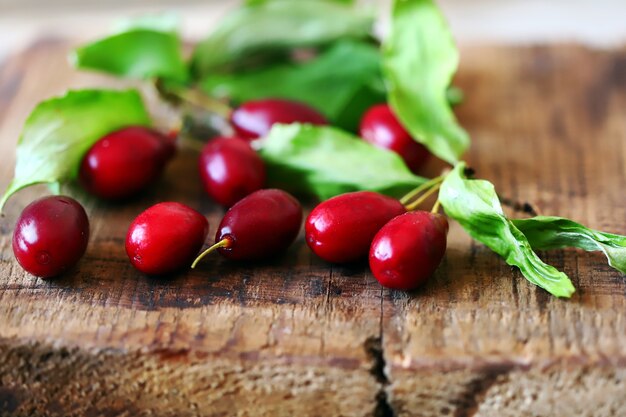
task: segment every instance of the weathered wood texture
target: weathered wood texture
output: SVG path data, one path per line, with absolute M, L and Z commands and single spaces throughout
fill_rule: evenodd
M 599 256 L 572 250 L 545 253 L 546 260 L 570 274 L 578 290 L 570 301 L 558 300 L 530 284 L 483 246 L 472 243 L 456 225 L 451 228 L 447 258 L 427 287 L 411 295 L 381 289 L 363 265 L 340 267 L 327 265 L 310 255 L 301 237 L 285 257 L 265 264 L 236 265 L 213 256 L 197 270 L 168 280 L 147 278 L 131 269 L 124 252 L 123 239 L 131 219 L 149 204 L 166 199 L 184 202 L 207 214 L 214 229 L 222 212 L 205 198 L 196 179 L 194 152 L 184 150 L 159 182 L 139 200 L 123 205 L 104 204 L 79 193 L 92 220 L 92 238 L 87 254 L 75 270 L 58 280 L 42 281 L 25 274 L 13 259 L 10 243 L 13 224 L 22 207 L 45 189 L 26 190 L 9 203 L 5 217 L 0 220 L 0 416 L 96 416 L 141 415 L 168 416 L 369 416 L 373 414 L 407 416 L 626 416 L 626 285 L 623 276 L 609 268 Z M 532 202 L 542 213 L 565 215 L 597 228 L 626 234 L 626 167 L 626 51 L 600 52 L 573 46 L 529 48 L 465 47 L 458 83 L 466 90 L 467 100 L 457 112 L 475 140 L 468 158 L 480 177 L 491 179 L 504 196 Z M 4 189 L 12 174 L 14 147 L 23 121 L 36 102 L 71 87 L 117 85 L 110 78 L 73 72 L 65 62 L 66 43 L 45 41 L 0 67 L 0 188 Z
M 568 273 L 578 290 L 569 301 L 559 300 L 528 284 L 517 271 L 510 268 L 483 246 L 473 243 L 453 226 L 445 263 L 426 288 L 415 294 L 385 293 L 383 314 L 384 352 L 391 384 L 387 387 L 391 403 L 400 415 L 513 416 L 626 415 L 626 356 L 625 277 L 609 268 L 599 255 L 570 250 L 545 253 L 545 260 Z M 626 183 L 625 159 L 626 151 L 626 51 L 596 52 L 569 45 L 521 49 L 465 48 L 458 80 L 468 98 L 457 114 L 475 139 L 468 158 L 478 177 L 492 179 L 501 195 L 533 203 L 541 214 L 567 216 L 595 228 L 626 233 L 626 200 L 622 191 Z

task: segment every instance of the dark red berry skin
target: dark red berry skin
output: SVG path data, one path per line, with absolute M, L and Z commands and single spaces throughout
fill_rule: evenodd
M 366 141 L 378 147 L 394 151 L 401 156 L 411 171 L 418 172 L 424 165 L 430 157 L 429 151 L 422 145 L 415 141 L 400 123 L 387 104 L 380 104 L 371 107 L 364 115 L 361 121 L 360 128 L 360 136 Z
M 443 215 L 420 211 L 406 213 L 391 220 L 377 233 L 372 243 L 369 256 L 370 268 L 374 276 L 384 287 L 402 290 L 412 290 L 426 282 L 441 262 L 446 250 L 448 225 L 447 218 Z
M 276 189 L 263 189 L 249 195 L 231 207 L 225 215 L 220 224 L 215 237 L 216 243 L 227 238 L 228 246 L 217 249 L 224 257 L 234 260 L 259 260 L 277 255 L 284 251 L 293 243 L 299 232 L 302 221 L 302 208 L 299 202 L 291 195 L 284 191 Z
M 328 123 L 325 117 L 316 110 L 303 103 L 295 101 L 282 99 L 265 99 L 245 102 L 231 113 L 230 121 L 238 136 L 245 139 L 252 140 L 266 135 L 270 130 L 273 125 L 277 123 L 288 124 L 297 122 L 318 125 L 325 125 Z
M 316 206 L 306 219 L 305 226 L 305 236 L 307 244 L 316 255 L 329 262 L 338 263 L 352 262 L 366 257 L 375 234 L 390 220 L 406 211 L 404 207 L 398 200 L 371 191 L 360 191 L 339 195 L 323 202 Z
M 200 250 L 207 237 L 209 226 L 205 217 L 195 210 L 185 205 L 174 202 L 162 202 L 150 207 L 139 215 L 130 225 L 126 238 L 126 252 L 133 266 L 138 270 L 149 275 L 162 275 L 169 274 L 190 266 L 193 260 Z
M 131 197 L 158 178 L 162 172 L 167 162 L 175 153 L 174 141 L 170 138 L 146 127 L 135 126 L 125 128 L 109 134 L 98 140 L 86 154 L 82 161 L 79 174 L 80 183 L 90 193 L 104 199 L 121 199 Z
M 85 253 L 89 237 L 89 221 L 84 209 L 76 200 L 65 196 L 49 196 L 34 201 L 25 208 L 18 219 L 14 232 L 12 243 L 14 254 L 20 265 L 28 272 L 38 277 L 47 278 L 57 276 L 75 265 Z
M 234 137 L 233 138 L 219 137 L 208 142 L 203 148 L 199 162 L 200 174 L 206 193 L 218 203 L 228 208 L 249 194 L 262 188 L 266 177 L 264 163 L 257 153 L 253 150 L 247 141 Z

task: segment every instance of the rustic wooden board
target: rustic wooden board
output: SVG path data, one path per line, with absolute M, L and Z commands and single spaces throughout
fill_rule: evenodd
M 427 287 L 413 294 L 382 290 L 363 265 L 343 267 L 327 265 L 310 254 L 301 237 L 284 258 L 263 264 L 236 265 L 214 256 L 197 270 L 168 280 L 147 278 L 130 268 L 122 242 L 131 219 L 147 206 L 161 200 L 177 200 L 206 212 L 214 229 L 222 212 L 204 196 L 196 178 L 194 152 L 183 150 L 159 183 L 138 200 L 125 205 L 104 204 L 73 190 L 85 204 L 92 222 L 92 238 L 87 254 L 75 270 L 58 280 L 42 281 L 25 274 L 14 261 L 10 246 L 13 223 L 23 206 L 46 190 L 42 188 L 25 191 L 9 203 L 5 217 L 0 219 L 0 416 L 113 416 L 124 415 L 191 416 L 261 415 L 265 416 L 473 416 L 626 416 L 626 286 L 624 277 L 606 266 L 601 256 L 572 250 L 550 252 L 544 258 L 570 275 L 579 291 L 568 301 L 556 299 L 528 283 L 490 251 L 474 243 L 454 224 L 451 228 L 447 258 Z M 475 140 L 468 158 L 480 177 L 492 180 L 503 195 L 532 202 L 543 214 L 560 214 L 608 231 L 626 234 L 626 145 L 626 51 L 594 51 L 571 45 L 529 48 L 465 47 L 458 83 L 466 92 L 467 100 L 457 112 Z M 103 76 L 75 73 L 66 63 L 67 43 L 46 40 L 0 66 L 0 188 L 4 189 L 12 175 L 14 147 L 23 121 L 36 102 L 71 87 L 121 85 Z

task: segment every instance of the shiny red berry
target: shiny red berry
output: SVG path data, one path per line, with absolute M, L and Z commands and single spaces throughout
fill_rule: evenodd
M 218 249 L 221 254 L 227 258 L 237 260 L 256 260 L 274 256 L 284 251 L 293 243 L 299 232 L 302 222 L 302 208 L 298 200 L 288 193 L 277 189 L 263 189 L 255 192 L 241 200 L 229 209 L 222 220 L 217 231 L 215 241 L 227 240 L 228 244 Z
M 372 107 L 365 113 L 361 121 L 360 128 L 360 136 L 368 142 L 378 147 L 394 151 L 401 156 L 411 171 L 415 172 L 419 171 L 430 157 L 429 151 L 422 145 L 414 140 L 401 124 L 390 108 L 387 104 L 380 104 Z
M 323 125 L 327 124 L 326 118 L 316 110 L 303 103 L 295 101 L 282 99 L 266 99 L 262 100 L 255 100 L 246 102 L 232 112 L 230 120 L 238 136 L 246 139 L 251 140 L 264 136 L 269 132 L 272 126 L 277 123 L 288 124 L 297 122 L 318 125 Z
M 47 278 L 58 275 L 72 267 L 78 262 L 85 252 L 89 237 L 89 222 L 84 209 L 76 200 L 65 196 L 49 196 L 34 201 L 25 208 L 18 219 L 13 236 L 12 246 L 15 256 L 21 266 L 28 272 L 36 276 Z
M 265 166 L 258 154 L 253 150 L 248 142 L 238 138 L 227 138 L 221 137 L 212 140 L 205 145 L 201 154 L 199 164 L 200 175 L 207 194 L 220 204 L 224 206 L 229 207 L 251 193 L 262 188 L 265 182 Z
M 109 134 L 98 140 L 85 155 L 82 161 L 79 174 L 79 179 L 84 188 L 89 192 L 104 199 L 121 199 L 131 197 L 158 178 L 162 172 L 168 160 L 173 156 L 175 149 L 173 140 L 151 129 L 139 126 L 125 128 Z
M 362 191 L 344 194 L 334 197 L 317 205 L 305 220 L 305 235 L 307 244 L 317 256 L 329 262 L 339 263 L 352 262 L 367 256 L 372 240 L 377 232 L 382 227 L 390 220 L 406 211 L 403 205 L 398 200 L 373 192 Z
M 412 290 L 426 282 L 441 262 L 446 250 L 448 225 L 447 218 L 443 215 L 420 211 L 406 213 L 394 218 L 381 228 L 372 241 L 369 257 L 370 268 L 375 278 L 385 287 L 402 290 Z
M 216 243 L 197 258 L 193 266 L 209 253 L 215 250 L 228 259 L 244 261 L 259 260 L 275 256 L 286 250 L 293 243 L 299 232 L 302 221 L 302 208 L 299 202 L 291 195 L 284 191 L 276 189 L 263 189 L 250 194 L 231 207 L 224 216 L 219 226 L 215 237 Z
M 150 275 L 159 275 L 168 274 L 188 267 L 201 248 L 207 236 L 209 228 L 206 218 L 195 210 L 185 205 L 174 202 L 163 202 L 155 205 L 142 212 L 132 223 L 128 230 L 125 244 L 126 252 L 133 266 L 140 271 Z

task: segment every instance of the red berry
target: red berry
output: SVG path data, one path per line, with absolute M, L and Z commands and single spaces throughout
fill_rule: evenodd
M 212 140 L 206 144 L 201 153 L 199 166 L 201 178 L 208 195 L 221 205 L 229 207 L 251 193 L 262 188 L 265 182 L 265 167 L 263 161 L 251 147 L 249 143 L 239 138 L 225 138 L 221 137 Z
M 293 243 L 299 232 L 302 221 L 302 209 L 300 203 L 291 195 L 284 191 L 276 189 L 264 189 L 255 192 L 242 199 L 228 210 L 220 224 L 215 237 L 216 242 L 224 241 L 225 245 L 217 250 L 225 257 L 234 260 L 258 260 L 276 255 L 284 251 Z
M 414 211 L 396 217 L 387 223 L 376 235 L 372 243 L 369 256 L 369 262 L 371 270 L 376 279 L 385 287 L 403 290 L 411 290 L 421 285 L 430 277 L 441 262 L 446 250 L 448 223 L 445 216 L 423 211 Z
M 173 156 L 175 149 L 173 140 L 153 130 L 143 127 L 135 126 L 122 129 L 107 135 L 97 141 L 87 153 L 82 161 L 79 176 L 80 182 L 87 191 L 99 197 L 106 199 L 120 199 L 129 197 L 140 191 L 156 179 L 162 172 L 167 161 Z
M 232 112 L 230 120 L 238 136 L 246 139 L 251 140 L 264 136 L 269 132 L 272 126 L 277 123 L 288 124 L 297 122 L 318 125 L 326 125 L 327 121 L 325 117 L 316 110 L 305 104 L 300 102 L 282 99 L 266 99 L 246 102 Z
M 155 205 L 142 212 L 130 225 L 126 238 L 126 252 L 133 266 L 140 271 L 150 275 L 159 275 L 168 274 L 189 266 L 191 262 L 198 253 L 207 237 L 209 226 L 205 217 L 195 210 L 185 205 L 174 202 L 164 202 Z
M 12 246 L 15 256 L 21 266 L 28 272 L 36 276 L 47 278 L 58 275 L 72 267 L 78 262 L 85 252 L 89 237 L 89 222 L 84 209 L 76 200 L 65 196 L 49 196 L 34 201 L 25 208 L 18 219 L 13 236 Z
M 313 252 L 321 258 L 329 262 L 340 263 L 351 262 L 367 256 L 372 240 L 377 232 L 382 227 L 390 220 L 406 211 L 403 205 L 398 200 L 373 192 L 362 191 L 344 194 L 334 197 L 316 206 L 307 218 L 305 225 L 306 242 Z
M 414 140 L 411 136 L 400 123 L 387 104 L 380 104 L 372 107 L 365 113 L 361 121 L 360 128 L 360 136 L 368 142 L 378 147 L 394 151 L 401 156 L 411 171 L 416 172 L 422 167 L 429 158 L 430 154 L 424 146 Z

